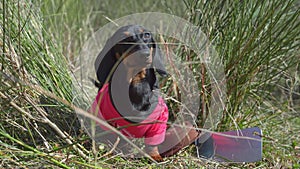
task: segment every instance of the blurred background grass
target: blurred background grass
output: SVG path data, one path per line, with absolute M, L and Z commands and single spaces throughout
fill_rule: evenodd
M 200 168 L 201 166 L 214 167 L 299 168 L 300 112 L 300 62 L 299 41 L 300 34 L 299 1 L 287 0 L 255 1 L 198 1 L 194 0 L 176 1 L 138 1 L 130 0 L 126 1 L 110 0 L 99 1 L 45 0 L 41 1 L 17 0 L 3 0 L 1 4 L 1 25 L 0 34 L 1 38 L 0 47 L 2 49 L 0 65 L 0 105 L 0 166 L 4 168 L 12 168 L 19 167 L 28 168 L 37 167 L 52 168 L 59 167 L 68 168 L 73 167 L 77 168 L 120 167 L 130 168 L 143 167 L 157 167 L 145 160 L 125 160 L 118 156 L 109 156 L 101 157 L 106 150 L 99 150 L 98 156 L 93 154 L 89 148 L 89 140 L 81 130 L 75 115 L 67 103 L 73 100 L 73 86 L 72 81 L 75 62 L 83 44 L 93 32 L 111 20 L 130 14 L 141 12 L 162 12 L 172 14 L 186 19 L 200 27 L 214 45 L 225 66 L 225 72 L 227 80 L 227 104 L 218 130 L 222 131 L 255 126 L 259 126 L 263 131 L 264 135 L 263 160 L 259 162 L 250 164 L 220 164 L 196 159 L 191 148 L 169 159 L 171 162 L 158 166 L 170 168 L 174 165 L 178 167 Z M 202 93 L 209 98 L 208 80 L 203 87 L 200 83 Z M 196 72 L 201 70 L 201 64 L 194 64 L 193 68 Z M 181 52 L 184 58 L 185 53 Z

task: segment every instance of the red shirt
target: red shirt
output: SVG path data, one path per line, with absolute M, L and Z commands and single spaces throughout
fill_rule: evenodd
M 134 123 L 137 125 L 124 128 L 120 130 L 121 133 L 130 138 L 144 138 L 145 144 L 150 145 L 157 145 L 163 142 L 165 138 L 165 134 L 167 126 L 168 116 L 168 108 L 163 99 L 159 95 L 158 99 L 158 103 L 153 112 L 144 120 L 140 123 Z M 102 119 L 108 121 L 109 119 L 109 124 L 117 128 L 124 126 L 133 125 L 129 121 L 125 120 L 116 110 L 111 101 L 109 90 L 109 84 L 107 83 L 102 87 L 92 105 L 91 110 L 93 112 L 97 112 L 98 117 Z M 103 126 L 101 126 L 102 129 L 109 130 Z M 102 94 L 102 100 L 99 99 Z M 144 123 L 151 123 L 149 124 L 142 124 Z

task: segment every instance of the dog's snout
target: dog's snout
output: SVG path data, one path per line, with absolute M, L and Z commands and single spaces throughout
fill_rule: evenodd
M 147 59 L 151 58 L 150 57 L 150 50 L 148 48 L 146 49 L 139 50 L 139 53 L 145 57 Z

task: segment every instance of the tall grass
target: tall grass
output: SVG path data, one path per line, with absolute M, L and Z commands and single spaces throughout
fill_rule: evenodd
M 72 86 L 70 73 L 67 60 L 61 53 L 57 51 L 57 47 L 50 39 L 50 35 L 45 30 L 42 25 L 40 12 L 36 5 L 29 2 L 19 1 L 3 1 L 1 5 L 2 13 L 0 17 L 2 22 L 1 27 L 1 70 L 0 74 L 1 80 L 0 94 L 1 98 L 1 107 L 0 111 L 1 119 L 0 129 L 1 145 L 1 161 L 7 161 L 0 165 L 9 168 L 13 166 L 42 166 L 49 162 L 65 168 L 67 166 L 53 157 L 56 152 L 56 144 L 66 144 L 66 138 L 58 138 L 65 136 L 63 132 L 74 133 L 78 132 L 78 123 L 76 129 L 76 117 L 71 109 L 60 103 L 54 100 L 49 98 L 39 91 L 49 92 L 58 97 L 68 101 L 72 101 Z M 54 106 L 54 109 L 47 109 Z
M 210 38 L 222 58 L 226 68 L 228 104 L 220 126 L 221 130 L 227 129 L 243 128 L 251 126 L 260 126 L 263 130 L 266 136 L 265 141 L 264 154 L 267 160 L 272 159 L 269 165 L 290 167 L 294 166 L 298 166 L 299 160 L 295 156 L 296 154 L 295 141 L 300 139 L 296 133 L 299 132 L 299 89 L 294 88 L 299 85 L 299 71 L 300 57 L 299 53 L 300 43 L 299 39 L 300 35 L 300 31 L 299 4 L 295 1 L 232 1 L 210 2 L 188 1 L 186 3 L 191 14 L 189 19 L 203 29 Z M 286 138 L 281 134 L 286 133 Z
M 219 131 L 258 126 L 263 129 L 264 149 L 263 161 L 252 164 L 237 165 L 240 167 L 248 167 L 267 168 L 274 167 L 295 168 L 299 167 L 300 97 L 300 86 L 299 74 L 300 68 L 299 41 L 300 33 L 299 2 L 291 0 L 253 1 L 199 1 L 195 0 L 175 1 L 127 1 L 122 4 L 118 1 L 70 1 L 50 0 L 35 2 L 14 0 L 10 1 L 3 0 L 1 4 L 1 12 L 0 17 L 1 23 L 0 38 L 1 57 L 0 64 L 0 106 L 0 166 L 6 168 L 25 167 L 51 167 L 76 168 L 85 167 L 89 168 L 121 166 L 126 168 L 141 167 L 154 167 L 145 160 L 125 160 L 117 156 L 105 156 L 105 150 L 100 149 L 98 156 L 91 153 L 88 142 L 85 135 L 79 131 L 79 125 L 72 110 L 60 101 L 71 102 L 73 98 L 72 72 L 78 69 L 73 66 L 84 42 L 93 32 L 106 23 L 113 19 L 136 12 L 155 11 L 170 13 L 183 17 L 202 29 L 214 45 L 225 66 L 225 72 L 227 80 L 227 104 L 219 127 Z M 193 157 L 193 146 L 187 151 L 183 151 L 178 155 L 169 159 L 174 162 L 165 164 L 158 167 L 186 166 L 195 168 L 205 164 L 211 167 L 230 167 L 235 165 L 220 164 L 212 162 L 205 163 Z M 199 85 L 204 95 L 210 99 L 209 78 L 205 78 L 204 85 L 200 80 Z M 201 64 L 193 64 L 192 68 L 196 71 L 204 70 Z M 196 61 L 197 57 L 191 55 L 190 60 Z M 181 51 L 182 58 L 186 58 L 185 53 Z

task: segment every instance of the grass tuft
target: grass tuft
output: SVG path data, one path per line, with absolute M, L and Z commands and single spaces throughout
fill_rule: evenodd
M 161 167 L 172 168 L 176 166 L 180 168 L 236 167 L 271 168 L 299 168 L 300 112 L 300 57 L 299 53 L 300 45 L 300 3 L 295 0 L 243 1 L 208 1 L 188 0 L 172 2 L 166 1 L 139 1 L 129 0 L 120 5 L 118 1 L 75 1 L 47 0 L 35 2 L 27 0 L 2 0 L 0 8 L 0 38 L 1 57 L 0 62 L 0 168 L 30 168 L 34 167 L 59 168 L 109 168 L 113 167 L 134 168 L 138 167 L 151 168 Z M 248 127 L 259 126 L 263 131 L 264 146 L 263 151 L 263 161 L 247 164 L 222 164 L 195 158 L 193 146 L 181 151 L 178 155 L 168 158 L 166 163 L 158 165 L 149 163 L 148 159 L 136 160 L 124 159 L 118 155 L 106 155 L 107 151 L 100 149 L 97 155 L 93 154 L 90 148 L 90 140 L 81 130 L 74 111 L 70 108 L 70 104 L 74 99 L 74 86 L 72 82 L 73 74 L 78 68 L 74 67 L 83 44 L 92 33 L 109 21 L 128 14 L 148 11 L 153 11 L 170 13 L 184 18 L 196 25 L 204 32 L 213 44 L 225 67 L 227 95 L 226 106 L 221 121 L 218 126 L 219 131 L 239 129 Z M 192 63 L 191 68 L 193 72 L 199 75 L 199 89 L 205 101 L 201 106 L 200 111 L 209 106 L 211 95 L 209 87 L 211 82 L 207 70 L 193 52 L 179 46 L 177 54 L 187 63 Z M 173 97 L 177 92 L 172 90 L 172 81 L 167 81 L 165 87 Z M 171 102 L 169 107 L 176 109 L 176 104 Z M 201 123 L 201 116 L 197 121 Z

